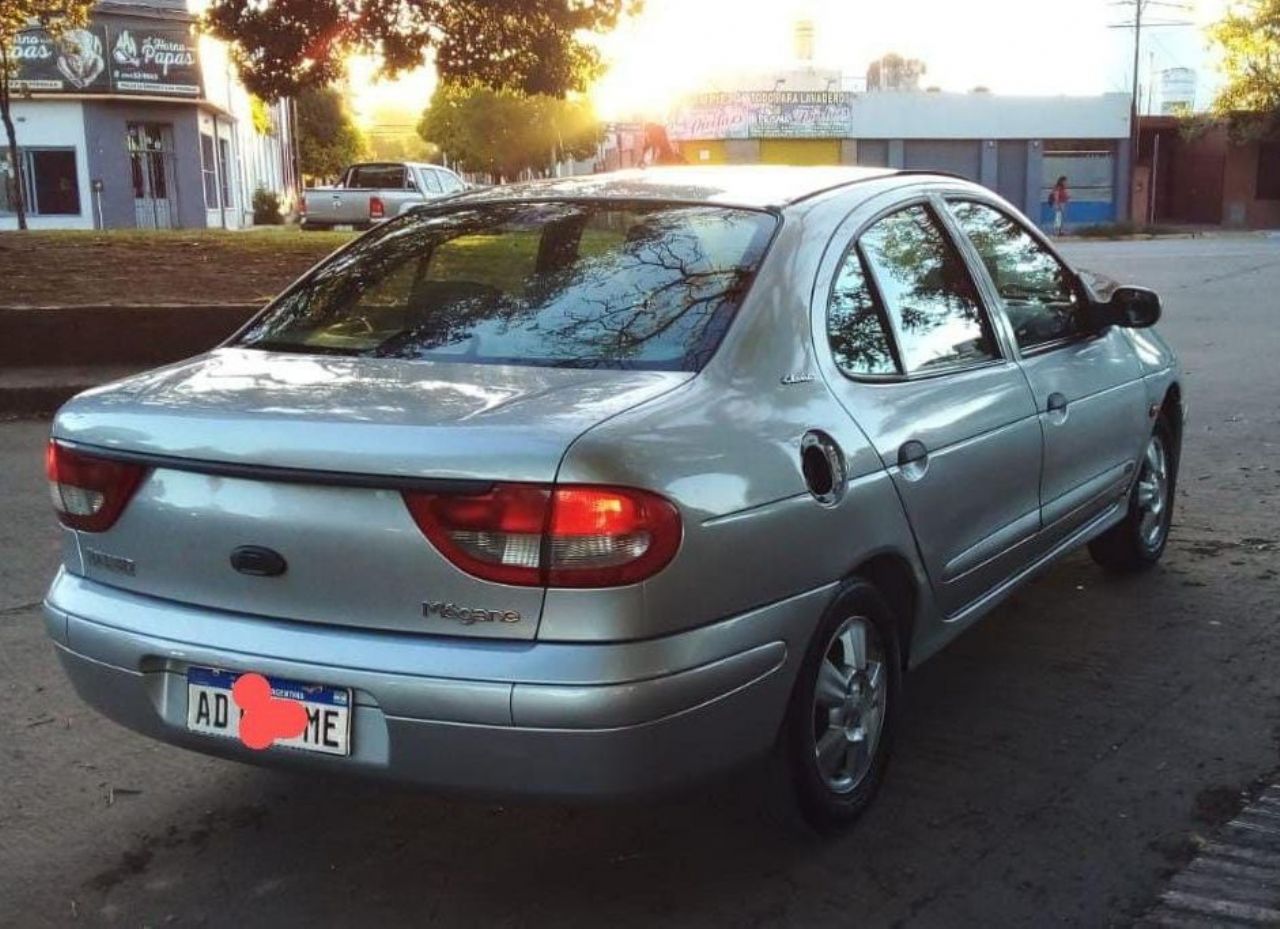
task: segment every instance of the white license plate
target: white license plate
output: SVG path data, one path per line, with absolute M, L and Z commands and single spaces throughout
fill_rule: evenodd
M 302 703 L 307 713 L 307 726 L 299 737 L 276 740 L 274 746 L 347 757 L 350 753 L 351 718 L 351 694 L 348 689 L 301 683 L 267 676 L 273 697 L 292 699 Z M 202 667 L 190 667 L 187 672 L 188 701 L 187 729 L 192 732 L 238 739 L 241 711 L 232 698 L 232 687 L 242 673 Z
M 331 228 L 335 231 L 347 232 L 354 231 L 354 224 L 336 224 Z

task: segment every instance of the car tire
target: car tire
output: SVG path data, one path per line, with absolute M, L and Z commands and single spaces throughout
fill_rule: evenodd
M 1167 544 L 1175 497 L 1179 451 L 1167 419 L 1162 415 L 1158 420 L 1142 456 L 1138 475 L 1130 492 L 1126 516 L 1122 521 L 1089 543 L 1089 551 L 1095 562 L 1108 570 L 1123 573 L 1132 573 L 1147 570 L 1159 561 Z
M 855 579 L 844 585 L 818 625 L 806 653 L 793 690 L 780 745 L 786 761 L 798 811 L 811 828 L 829 835 L 849 827 L 870 804 L 884 777 L 899 713 L 902 678 L 901 650 L 894 613 L 878 590 L 865 580 Z

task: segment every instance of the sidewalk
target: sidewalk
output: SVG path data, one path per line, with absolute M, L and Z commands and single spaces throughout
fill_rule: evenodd
M 1280 927 L 1280 785 L 1274 785 L 1263 793 L 1222 829 L 1214 839 L 1205 843 L 1193 861 L 1169 883 L 1157 907 L 1137 922 L 1137 929 L 1174 929 L 1250 927 Z

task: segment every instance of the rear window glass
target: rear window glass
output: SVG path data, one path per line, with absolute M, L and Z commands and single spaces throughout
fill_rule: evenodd
M 406 175 L 405 168 L 400 165 L 365 165 L 353 168 L 350 177 L 349 186 L 354 189 L 403 189 L 406 185 Z
M 239 345 L 269 350 L 442 361 L 575 367 L 699 370 L 718 346 L 763 256 L 777 220 L 770 214 L 730 208 L 660 204 L 578 203 L 527 203 L 463 206 L 444 213 L 420 212 L 365 236 L 279 300 L 237 340 Z

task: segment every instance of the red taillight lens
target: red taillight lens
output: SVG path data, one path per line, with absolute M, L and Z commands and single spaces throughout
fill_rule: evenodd
M 385 207 L 383 202 L 378 196 L 371 196 L 369 202 L 369 215 L 371 219 L 380 219 L 385 217 Z
M 46 474 L 49 480 L 52 500 L 61 522 L 71 528 L 89 532 L 101 532 L 110 528 L 116 521 L 141 483 L 146 469 L 139 465 L 97 457 L 72 449 L 51 440 L 46 451 Z
M 553 488 L 528 484 L 501 484 L 485 495 L 465 497 L 406 492 L 403 498 L 417 524 L 437 548 L 459 568 L 484 579 L 512 585 L 593 588 L 632 584 L 654 575 L 670 561 L 679 547 L 682 527 L 677 509 L 668 501 L 653 493 L 627 488 L 574 485 Z

